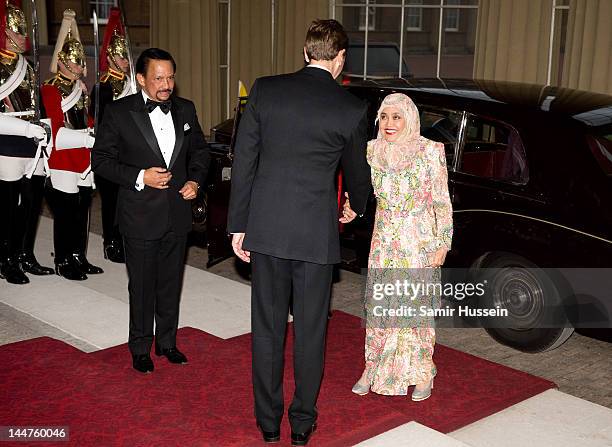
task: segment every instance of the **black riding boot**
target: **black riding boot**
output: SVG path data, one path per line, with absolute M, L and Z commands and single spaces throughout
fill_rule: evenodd
M 103 226 L 104 258 L 117 263 L 125 263 L 125 258 L 122 237 L 115 222 L 116 208 L 118 192 L 118 185 L 100 176 L 96 176 L 96 184 L 101 200 L 102 222 Z
M 76 263 L 83 273 L 88 274 L 99 274 L 103 273 L 103 269 L 90 263 L 86 258 L 87 246 L 89 234 L 89 212 L 92 199 L 92 188 L 88 187 L 79 187 L 78 199 L 77 225 L 78 227 L 76 234 L 77 239 L 76 244 L 77 249 L 73 251 L 72 256 Z
M 55 273 L 52 268 L 41 266 L 34 255 L 34 247 L 43 197 L 45 177 L 35 175 L 30 179 L 23 177 L 21 183 L 21 202 L 18 209 L 18 227 L 20 231 L 19 238 L 21 245 L 17 258 L 23 270 L 34 275 L 49 275 Z
M 21 285 L 29 283 L 29 279 L 22 270 L 17 258 L 19 244 L 18 231 L 18 208 L 20 193 L 20 181 L 9 182 L 5 181 L 0 181 L 0 207 L 3 211 L 4 216 L 0 221 L 0 237 L 3 243 L 2 252 L 2 259 L 0 262 L 0 274 L 8 283 Z
M 54 252 L 55 270 L 56 274 L 70 280 L 77 280 L 79 281 L 87 279 L 87 275 L 81 270 L 72 255 L 77 248 L 75 242 L 77 235 L 78 227 L 76 218 L 78 210 L 78 194 L 65 193 L 50 187 L 47 191 L 48 202 L 54 215 L 53 233 L 54 239 Z

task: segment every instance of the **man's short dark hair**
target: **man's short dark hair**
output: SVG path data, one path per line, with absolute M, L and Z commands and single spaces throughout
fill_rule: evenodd
M 341 50 L 348 48 L 348 37 L 342 25 L 338 21 L 331 19 L 326 20 L 316 20 L 312 22 L 307 32 L 305 43 L 306 53 L 310 59 L 322 61 L 325 60 L 333 60 Z
M 145 76 L 147 71 L 150 60 L 162 60 L 171 61 L 174 70 L 176 73 L 176 63 L 170 53 L 162 49 L 156 48 L 148 48 L 141 53 L 137 60 L 135 69 L 137 74 L 141 74 Z

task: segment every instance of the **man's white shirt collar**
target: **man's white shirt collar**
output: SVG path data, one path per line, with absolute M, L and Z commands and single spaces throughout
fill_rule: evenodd
M 148 99 L 152 100 L 153 101 L 153 99 L 151 99 L 145 92 L 143 88 L 141 91 L 143 98 L 145 102 L 146 103 Z
M 306 67 L 311 67 L 321 69 L 326 71 L 330 73 L 331 75 L 331 71 L 326 67 L 318 64 L 310 64 Z

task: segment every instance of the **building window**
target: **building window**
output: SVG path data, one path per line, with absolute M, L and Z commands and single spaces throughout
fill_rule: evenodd
M 454 32 L 459 31 L 459 17 L 460 13 L 459 9 L 445 9 L 445 31 Z M 459 0 L 447 0 L 447 5 L 459 5 Z
M 367 6 L 369 7 L 360 8 L 359 17 L 359 31 L 365 31 L 366 27 L 366 9 L 368 16 L 368 31 L 372 31 L 375 30 L 376 12 L 376 7 L 372 6 Z M 375 3 L 375 0 L 369 0 L 369 4 Z
M 422 31 L 423 9 L 418 7 L 407 7 L 406 16 L 406 31 Z M 422 0 L 412 0 L 410 4 L 422 4 Z
M 110 15 L 110 9 L 117 6 L 117 0 L 90 0 L 89 2 L 91 13 L 95 10 L 98 18 L 98 22 L 103 24 L 107 23 Z

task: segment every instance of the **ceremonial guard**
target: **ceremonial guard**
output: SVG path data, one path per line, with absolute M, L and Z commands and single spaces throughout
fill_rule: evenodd
M 88 113 L 89 99 L 86 87 L 82 79 L 86 74 L 86 64 L 84 48 L 80 41 L 74 10 L 65 10 L 63 19 L 49 71 L 57 74 L 52 78 L 47 80 L 42 88 L 43 102 L 48 115 L 51 119 L 55 144 L 49 160 L 51 183 L 48 193 L 48 200 L 54 215 L 54 240 L 56 273 L 68 279 L 75 280 L 87 280 L 87 274 L 103 273 L 102 269 L 89 263 L 86 256 L 89 228 L 89 211 L 94 186 L 90 163 L 91 156 L 90 150 L 95 140 L 90 134 L 89 128 L 91 120 Z
M 53 269 L 41 266 L 34 256 L 34 244 L 44 189 L 46 160 L 44 155 L 51 147 L 44 148 L 49 144 L 50 136 L 41 125 L 41 110 L 39 100 L 39 83 L 31 64 L 23 55 L 28 46 L 27 23 L 19 1 L 0 0 L 0 207 L 2 214 L 0 221 L 0 274 L 11 284 L 26 284 L 30 281 L 24 272 L 36 275 L 53 274 Z M 37 58 L 38 54 L 34 52 L 33 56 Z
M 123 25 L 119 8 L 112 7 L 110 12 L 101 49 L 99 61 L 101 74 L 99 83 L 98 98 L 98 126 L 102 123 L 106 106 L 113 101 L 127 96 L 136 92 L 133 75 L 130 71 L 129 49 Z M 118 185 L 101 176 L 95 175 L 96 186 L 100 194 L 102 205 L 102 213 L 104 248 L 104 256 L 111 261 L 121 263 L 125 262 L 122 237 L 115 220 L 118 190 Z

